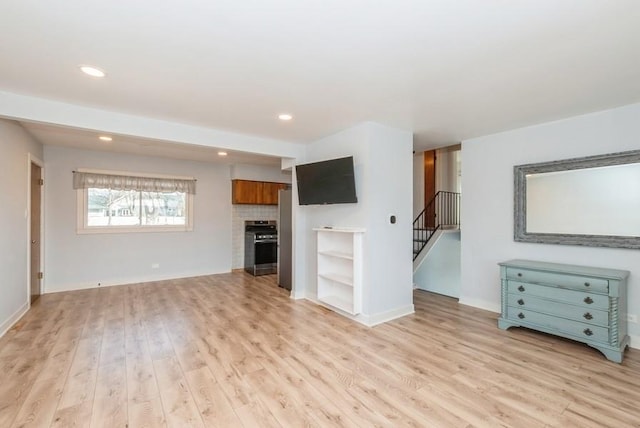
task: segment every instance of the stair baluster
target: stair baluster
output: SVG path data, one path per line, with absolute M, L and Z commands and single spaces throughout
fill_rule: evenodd
M 439 191 L 428 203 L 425 208 L 416 218 L 413 223 L 413 261 L 417 258 L 420 253 L 425 247 L 435 232 L 444 227 L 459 227 L 460 221 L 460 193 L 443 191 Z

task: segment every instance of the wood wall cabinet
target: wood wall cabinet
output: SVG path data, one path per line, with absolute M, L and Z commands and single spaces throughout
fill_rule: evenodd
M 267 182 L 235 179 L 237 180 L 232 180 L 232 203 L 235 204 L 272 205 L 278 205 L 278 190 L 282 190 L 286 189 L 288 185 L 284 183 Z
M 262 190 L 261 197 L 258 198 L 259 203 L 267 205 L 278 205 L 278 191 L 282 189 L 283 190 L 287 188 L 287 185 L 283 183 L 267 182 L 262 182 Z
M 599 350 L 610 360 L 618 363 L 622 362 L 624 351 L 629 342 L 626 323 L 627 301 L 626 282 L 629 271 L 520 260 L 512 260 L 501 264 L 502 300 L 502 312 L 497 324 L 502 330 L 514 326 L 525 327 L 564 337 L 585 343 Z

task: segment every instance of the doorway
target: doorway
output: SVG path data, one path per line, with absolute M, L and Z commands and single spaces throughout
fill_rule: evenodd
M 29 195 L 28 199 L 29 203 L 29 240 L 28 244 L 29 264 L 29 289 L 30 303 L 33 304 L 42 293 L 42 282 L 43 278 L 42 261 L 42 210 L 43 206 L 42 202 L 43 176 L 43 166 L 41 161 L 29 156 Z

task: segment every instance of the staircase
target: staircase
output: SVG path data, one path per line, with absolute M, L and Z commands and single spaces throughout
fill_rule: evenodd
M 460 193 L 439 191 L 416 218 L 413 223 L 413 260 L 415 260 L 438 229 L 448 228 L 458 228 L 460 223 Z

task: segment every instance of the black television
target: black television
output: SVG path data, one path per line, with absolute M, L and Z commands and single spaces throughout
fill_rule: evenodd
M 355 182 L 353 156 L 312 163 L 296 165 L 296 173 L 298 192 L 299 205 L 314 205 L 356 203 L 357 201 Z

